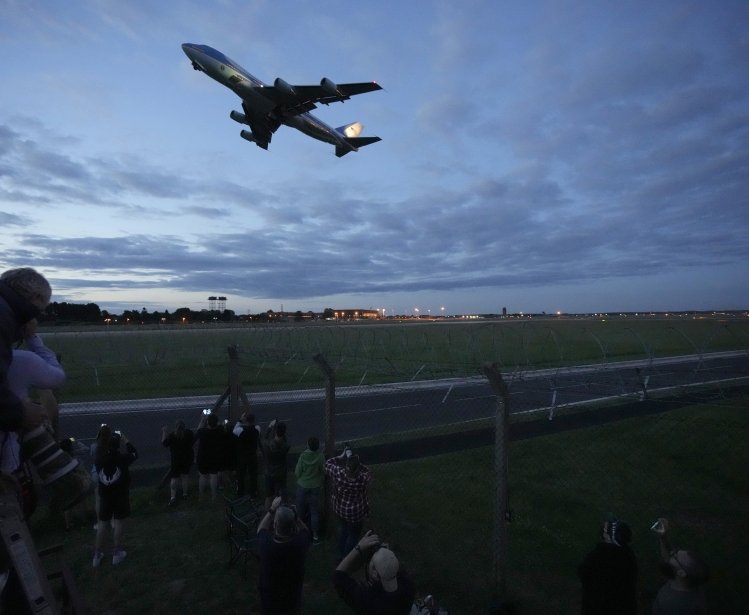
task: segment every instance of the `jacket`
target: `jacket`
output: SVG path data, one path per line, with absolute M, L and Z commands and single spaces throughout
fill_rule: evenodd
M 8 372 L 12 359 L 12 345 L 19 339 L 21 331 L 20 327 L 40 315 L 38 308 L 18 294 L 4 282 L 0 279 L 0 430 L 7 431 L 18 431 L 23 425 L 24 404 L 10 389 L 8 379 Z
M 295 472 L 297 479 L 297 485 L 303 488 L 308 489 L 318 488 L 322 486 L 324 475 L 324 457 L 321 450 L 313 451 L 308 448 L 300 454 L 296 465 Z

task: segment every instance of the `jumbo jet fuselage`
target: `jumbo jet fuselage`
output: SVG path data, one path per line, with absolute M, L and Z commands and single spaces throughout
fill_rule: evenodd
M 337 155 L 341 156 L 348 152 L 357 150 L 356 145 L 365 145 L 380 140 L 376 137 L 356 139 L 362 127 L 357 123 L 335 129 L 308 112 L 295 110 L 293 106 L 298 97 L 294 87 L 305 90 L 314 86 L 293 86 L 278 78 L 271 87 L 264 83 L 221 52 L 208 46 L 185 43 L 181 47 L 192 63 L 193 68 L 203 72 L 216 81 L 232 90 L 243 102 L 242 106 L 245 113 L 231 112 L 230 117 L 237 122 L 250 125 L 252 132 L 244 130 L 240 133 L 242 137 L 266 149 L 272 133 L 281 124 L 292 127 L 315 139 L 335 145 Z M 339 90 L 339 86 L 325 77 L 317 88 L 326 96 L 316 98 L 317 102 L 328 104 L 325 100 L 345 100 L 350 97 Z M 270 133 L 266 139 L 258 135 L 257 126 L 270 126 Z M 311 109 L 317 105 L 299 97 L 299 104 Z M 380 89 L 379 85 L 373 84 L 370 89 Z M 284 104 L 278 104 L 281 97 Z

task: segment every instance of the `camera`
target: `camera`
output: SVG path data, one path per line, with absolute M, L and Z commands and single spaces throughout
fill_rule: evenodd
M 666 532 L 668 528 L 668 521 L 663 518 L 659 518 L 651 525 L 650 530 L 656 533 L 661 534 Z

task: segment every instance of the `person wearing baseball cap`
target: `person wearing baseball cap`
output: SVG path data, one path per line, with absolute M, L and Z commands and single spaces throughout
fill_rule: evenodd
M 354 548 L 343 559 L 335 570 L 333 580 L 334 586 L 341 599 L 357 613 L 376 615 L 409 615 L 415 596 L 415 588 L 413 582 L 403 570 L 394 552 L 381 542 L 380 537 L 370 530 L 358 542 Z M 359 582 L 352 576 L 363 566 L 366 582 Z

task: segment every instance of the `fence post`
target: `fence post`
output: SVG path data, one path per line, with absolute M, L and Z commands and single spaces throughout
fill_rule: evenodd
M 320 368 L 325 377 L 325 404 L 324 427 L 325 448 L 324 450 L 325 458 L 328 459 L 335 455 L 335 371 L 328 363 L 322 354 L 318 353 L 313 358 Z M 325 531 L 330 528 L 332 524 L 328 521 L 331 517 L 330 511 L 332 511 L 332 495 L 329 482 L 326 478 L 323 483 L 323 492 L 321 518 L 322 519 L 321 530 Z
M 325 377 L 325 409 L 324 422 L 325 456 L 329 458 L 334 455 L 335 441 L 335 371 L 330 366 L 322 354 L 318 353 L 313 358 L 320 368 Z
M 240 406 L 240 400 L 242 408 L 247 412 L 251 412 L 251 408 L 249 400 L 241 388 L 238 348 L 235 344 L 227 347 L 229 358 L 229 380 L 226 392 L 221 397 L 214 407 L 218 409 L 227 395 L 229 398 L 229 405 L 228 418 L 230 423 L 234 423 L 239 420 L 242 413 Z
M 495 420 L 495 443 L 494 466 L 496 482 L 496 492 L 494 516 L 493 558 L 494 578 L 494 603 L 499 605 L 505 602 L 508 543 L 508 529 L 507 524 L 510 518 L 508 487 L 509 427 L 510 395 L 509 390 L 495 364 L 485 364 L 482 369 L 493 391 L 497 397 L 497 410 Z

